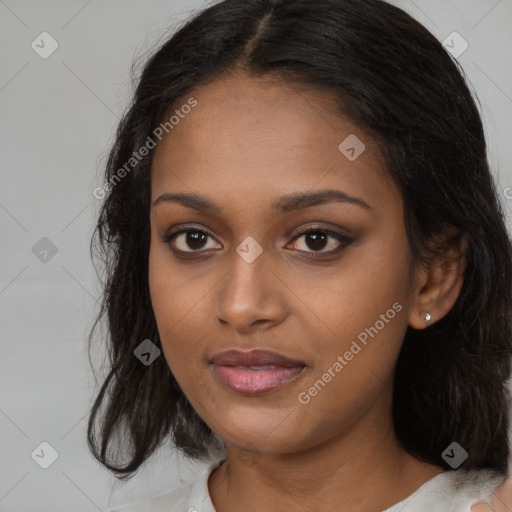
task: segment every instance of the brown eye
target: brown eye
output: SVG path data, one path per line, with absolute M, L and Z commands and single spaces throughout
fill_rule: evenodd
M 293 247 L 301 251 L 325 254 L 333 253 L 350 244 L 353 240 L 339 233 L 330 230 L 318 228 L 309 228 L 309 229 L 299 234 L 294 240 Z M 304 236 L 304 243 L 305 249 L 298 248 L 296 240 L 298 240 Z M 330 248 L 327 250 L 323 249 Z
M 170 234 L 165 237 L 165 242 L 168 243 L 180 252 L 198 252 L 202 250 L 211 249 L 217 247 L 207 247 L 207 243 L 208 239 L 213 239 L 210 234 L 205 231 L 198 229 L 183 229 Z
M 341 234 L 331 230 L 315 227 L 311 227 L 306 230 L 298 234 L 292 241 L 292 247 L 300 252 L 324 255 L 336 253 L 353 242 L 353 240 Z M 196 228 L 184 228 L 170 233 L 164 237 L 164 242 L 170 245 L 172 250 L 177 253 L 186 254 L 201 253 L 213 249 L 217 249 L 221 247 L 220 245 L 215 245 L 214 239 L 212 235 L 204 230 Z M 305 240 L 300 244 L 296 241 L 302 238 Z

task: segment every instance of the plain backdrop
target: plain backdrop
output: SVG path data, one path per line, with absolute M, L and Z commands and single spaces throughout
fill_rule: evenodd
M 86 339 L 98 306 L 99 288 L 89 256 L 89 244 L 100 202 L 91 193 L 101 183 L 102 169 L 116 126 L 132 92 L 130 69 L 133 59 L 153 48 L 206 2 L 173 0 L 136 1 L 132 0 L 30 0 L 0 0 L 1 75 L 0 80 L 1 138 L 0 224 L 1 228 L 0 297 L 1 354 L 0 363 L 0 512 L 27 512 L 92 512 L 161 492 L 186 483 L 203 470 L 205 465 L 178 460 L 170 448 L 161 449 L 138 476 L 122 487 L 91 457 L 86 444 L 87 415 L 96 390 L 86 353 Z M 458 57 L 480 102 L 488 140 L 489 158 L 509 219 L 512 199 L 512 147 L 512 31 L 512 0 L 398 0 L 393 2 L 409 12 L 443 41 L 455 31 L 454 49 L 468 48 Z M 43 457 L 56 459 L 46 470 L 41 466 Z M 46 58 L 40 56 L 58 44 L 57 49 Z

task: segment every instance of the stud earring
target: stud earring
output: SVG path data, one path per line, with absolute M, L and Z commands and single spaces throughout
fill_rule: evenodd
M 427 312 L 425 315 L 425 319 L 427 326 L 429 326 L 431 321 L 431 317 L 430 313 Z

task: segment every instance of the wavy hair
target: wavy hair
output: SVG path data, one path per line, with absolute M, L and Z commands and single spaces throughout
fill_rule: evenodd
M 414 260 L 425 265 L 433 254 L 432 241 L 449 226 L 468 237 L 463 287 L 455 304 L 446 316 L 422 331 L 408 327 L 397 362 L 393 395 L 393 422 L 398 439 L 406 451 L 421 460 L 451 469 L 440 455 L 455 440 L 469 453 L 462 468 L 492 468 L 506 474 L 509 451 L 509 395 L 507 385 L 511 371 L 512 337 L 512 249 L 503 212 L 488 163 L 482 120 L 462 69 L 425 27 L 399 8 L 380 0 L 223 0 L 195 14 L 147 59 L 140 75 L 133 98 L 120 123 L 103 174 L 108 185 L 91 241 L 91 257 L 96 247 L 103 271 L 101 308 L 89 335 L 89 357 L 93 335 L 103 316 L 107 320 L 107 334 L 100 339 L 108 351 L 107 372 L 89 415 L 87 442 L 94 457 L 120 479 L 130 478 L 150 455 L 169 438 L 182 454 L 200 461 L 223 451 L 224 445 L 191 406 L 173 376 L 163 356 L 146 366 L 134 356 L 134 349 L 146 338 L 161 347 L 148 287 L 150 180 L 152 154 L 134 159 L 169 112 L 182 103 L 195 89 L 239 68 L 254 78 L 271 75 L 336 97 L 339 116 L 345 116 L 378 142 L 389 174 L 403 194 L 407 237 Z

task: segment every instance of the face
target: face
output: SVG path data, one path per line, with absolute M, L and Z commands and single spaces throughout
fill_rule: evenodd
M 226 443 L 242 448 L 251 446 L 268 453 L 288 453 L 311 447 L 349 431 L 356 424 L 380 425 L 389 420 L 394 366 L 407 328 L 413 265 L 405 231 L 402 197 L 386 173 L 375 143 L 355 125 L 335 115 L 325 95 L 297 90 L 291 85 L 233 74 L 195 90 L 191 95 L 197 103 L 165 136 L 155 150 L 152 171 L 151 240 L 149 260 L 149 279 L 151 298 L 166 361 L 185 394 L 197 412 Z M 211 360 L 229 348 L 245 352 L 255 349 L 271 350 L 296 362 L 291 367 L 267 361 L 232 360 L 216 367 Z M 353 138 L 338 146 L 353 133 L 365 146 Z M 335 192 L 318 196 L 311 195 L 328 190 Z M 184 198 L 192 193 L 202 200 Z

